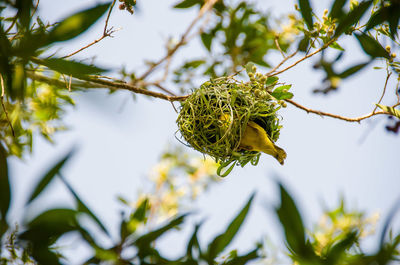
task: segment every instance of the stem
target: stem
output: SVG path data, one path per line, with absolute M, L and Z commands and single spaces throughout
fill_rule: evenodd
M 3 77 L 0 73 L 0 80 L 1 90 L 1 94 L 0 99 L 1 97 L 1 104 L 6 117 L 6 119 L 10 127 L 12 134 L 12 135 L 15 139 L 15 132 L 11 122 L 9 118 L 7 110 L 4 103 L 5 88 L 4 83 Z
M 370 113 L 359 117 L 353 118 L 346 117 L 321 111 L 317 110 L 315 110 L 305 107 L 294 101 L 289 99 L 284 100 L 298 108 L 302 109 L 308 113 L 312 113 L 317 114 L 321 116 L 325 116 L 350 122 L 358 122 L 376 115 L 386 114 L 387 115 L 392 115 L 389 113 L 384 111 L 380 111 L 372 112 Z

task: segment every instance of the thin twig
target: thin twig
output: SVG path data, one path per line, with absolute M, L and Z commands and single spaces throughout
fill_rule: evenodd
M 138 79 L 141 80 L 145 79 L 145 78 L 155 70 L 155 68 L 161 64 L 175 53 L 178 49 L 179 48 L 186 43 L 186 40 L 188 35 L 197 22 L 201 19 L 204 14 L 211 9 L 218 0 L 209 0 L 203 5 L 195 19 L 193 20 L 186 30 L 181 36 L 180 40 L 179 41 L 173 48 L 169 49 L 166 55 L 156 62 L 151 64 L 151 65 L 148 70 L 141 75 Z
M 37 0 L 37 2 L 32 12 L 31 17 L 32 19 L 33 17 L 36 12 L 37 11 L 40 0 Z
M 72 88 L 76 87 L 85 88 L 106 88 L 114 90 L 120 89 L 127 90 L 132 92 L 149 96 L 162 99 L 169 101 L 183 101 L 190 95 L 180 96 L 169 96 L 165 94 L 156 92 L 141 88 L 137 86 L 131 84 L 123 83 L 119 83 L 92 77 L 73 77 L 82 82 L 77 84 L 72 83 L 71 86 Z M 32 79 L 61 87 L 65 87 L 65 82 L 60 80 L 29 72 L 27 72 L 27 76 Z
M 323 45 L 322 47 L 311 53 L 306 55 L 297 61 L 295 62 L 291 65 L 277 72 L 273 73 L 270 73 L 266 75 L 268 76 L 274 76 L 286 71 L 295 66 L 299 63 L 316 54 L 327 48 L 327 47 L 335 41 L 336 41 L 337 37 L 332 39 Z
M 107 37 L 112 37 L 112 34 L 119 30 L 120 29 L 116 29 L 114 30 L 112 26 L 109 30 L 108 28 L 108 24 L 111 12 L 115 4 L 116 0 L 114 0 L 111 5 L 106 18 L 105 25 L 102 36 L 100 38 L 96 39 L 90 43 L 83 47 L 82 47 L 74 52 L 62 57 L 64 59 L 72 56 L 94 45 L 102 40 Z
M 159 82 L 154 82 L 156 83 L 150 83 L 150 85 L 154 85 L 155 86 L 161 90 L 167 93 L 172 96 L 176 96 L 177 95 L 168 89 L 162 86 L 161 85 Z
M 279 67 L 283 65 L 287 60 L 293 57 L 297 54 L 298 50 L 297 50 L 291 54 L 288 56 L 287 56 L 277 65 L 270 71 L 265 75 L 268 76 L 269 76 L 278 69 L 279 69 Z
M 116 2 L 116 0 L 113 0 L 113 1 L 108 12 L 106 19 L 104 28 L 103 35 L 108 35 L 107 30 L 108 32 L 108 24 L 112 10 Z
M 1 104 L 6 117 L 6 119 L 10 127 L 12 134 L 12 135 L 15 139 L 15 134 L 14 129 L 8 115 L 8 113 L 5 106 L 4 101 L 5 89 L 3 77 L 0 73 L 1 92 Z
M 274 41 L 277 48 L 280 52 L 283 58 L 285 59 L 286 57 L 285 53 L 284 53 L 279 44 L 279 37 L 277 36 L 275 36 Z
M 353 118 L 346 117 L 334 114 L 312 109 L 305 107 L 294 101 L 289 99 L 284 100 L 298 108 L 302 109 L 308 113 L 312 113 L 317 114 L 321 116 L 325 116 L 350 122 L 359 122 L 363 120 L 371 117 L 377 115 L 383 114 L 390 115 L 390 113 L 383 111 L 372 112 L 368 114 L 359 117 Z
M 377 104 L 380 104 L 386 92 L 386 88 L 387 88 L 388 81 L 392 73 L 390 72 L 388 72 L 386 78 L 382 94 Z M 377 110 L 378 106 L 376 105 L 373 111 L 373 113 Z

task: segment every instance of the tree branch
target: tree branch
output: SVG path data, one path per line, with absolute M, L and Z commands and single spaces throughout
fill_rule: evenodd
M 311 53 L 306 55 L 302 58 L 295 62 L 291 65 L 277 72 L 275 72 L 277 68 L 283 64 L 287 59 L 285 58 L 279 65 L 278 63 L 278 67 L 276 67 L 268 73 L 267 72 L 266 76 L 274 76 L 286 71 L 295 66 L 299 63 L 309 58 L 325 49 L 331 44 L 337 40 L 337 37 L 332 39 L 326 43 L 320 48 Z M 291 57 L 294 56 L 295 53 L 289 56 L 287 57 Z
M 384 111 L 380 111 L 372 112 L 370 113 L 359 117 L 353 118 L 346 117 L 321 111 L 317 110 L 315 110 L 305 107 L 294 101 L 289 99 L 286 99 L 285 101 L 295 106 L 296 107 L 305 111 L 308 113 L 312 113 L 317 114 L 321 116 L 325 116 L 350 122 L 358 122 L 376 115 L 386 114 L 387 115 L 392 115 L 389 113 Z
M 141 88 L 137 86 L 125 83 L 114 82 L 106 80 L 96 78 L 92 77 L 78 77 L 74 76 L 73 78 L 81 81 L 78 83 L 71 83 L 71 88 L 106 88 L 114 90 L 120 89 L 127 90 L 132 92 L 166 100 L 171 102 L 176 101 L 182 101 L 186 99 L 189 95 L 183 96 L 171 96 L 161 93 L 156 92 Z M 49 84 L 54 85 L 61 87 L 66 87 L 66 82 L 61 80 L 47 77 L 43 75 L 39 75 L 31 72 L 27 72 L 27 76 L 33 80 L 35 80 Z
M 108 28 L 108 24 L 110 16 L 110 15 L 115 4 L 116 0 L 114 0 L 111 5 L 107 15 L 103 32 L 103 35 L 99 38 L 90 43 L 83 47 L 82 47 L 74 52 L 62 57 L 63 58 L 67 58 L 72 56 L 94 45 L 102 40 L 107 37 L 112 37 L 111 35 L 117 31 L 119 29 L 114 30 L 112 26 L 109 30 Z
M 145 79 L 146 77 L 154 71 L 156 67 L 163 63 L 166 60 L 172 56 L 180 47 L 186 43 L 186 39 L 188 35 L 194 26 L 202 17 L 205 13 L 211 9 L 218 0 L 208 0 L 202 7 L 199 12 L 195 19 L 193 20 L 186 30 L 182 35 L 179 41 L 173 48 L 169 49 L 166 55 L 162 58 L 156 62 L 152 64 L 151 65 L 147 71 L 141 75 L 138 79 L 141 80 Z

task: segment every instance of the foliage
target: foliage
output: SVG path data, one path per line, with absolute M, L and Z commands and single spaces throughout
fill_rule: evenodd
M 54 208 L 46 210 L 32 218 L 25 216 L 23 225 L 3 230 L 0 256 L 2 264 L 58 264 L 68 262 L 62 255 L 63 248 L 58 245 L 58 239 L 71 233 L 77 233 L 90 248 L 94 254 L 83 264 L 246 264 L 250 261 L 268 261 L 269 257 L 264 257 L 261 250 L 270 251 L 261 243 L 256 243 L 251 250 L 239 255 L 237 250 L 229 250 L 229 245 L 236 236 L 246 219 L 254 198 L 253 194 L 227 227 L 204 246 L 200 242 L 198 235 L 202 222 L 196 225 L 186 244 L 186 249 L 182 255 L 172 259 L 163 255 L 157 247 L 158 240 L 177 228 L 181 228 L 190 215 L 181 213 L 181 207 L 163 222 L 150 222 L 150 219 L 165 219 L 157 213 L 162 206 L 153 203 L 151 198 L 139 198 L 134 207 L 124 201 L 127 207 L 121 219 L 119 237 L 112 246 L 105 246 L 104 240 L 99 240 L 99 235 L 94 235 L 87 230 L 87 222 L 83 222 L 81 216 L 91 219 L 92 226 L 98 226 L 107 238 L 112 239 L 107 229 L 102 225 L 102 221 L 88 208 L 61 174 L 62 167 L 72 154 L 68 153 L 54 164 L 43 176 L 32 193 L 31 198 L 43 196 L 44 192 L 53 179 L 58 176 L 72 194 L 76 204 L 75 208 Z M 281 183 L 279 184 L 280 194 L 280 204 L 275 211 L 283 228 L 290 257 L 295 264 L 365 264 L 387 264 L 399 258 L 400 235 L 384 240 L 380 247 L 375 253 L 369 254 L 360 249 L 361 240 L 373 231 L 377 217 L 366 218 L 364 214 L 356 211 L 348 211 L 343 202 L 338 208 L 325 213 L 322 220 L 314 230 L 306 232 L 301 215 L 293 199 Z M 193 164 L 189 163 L 192 159 L 188 157 L 180 160 L 178 151 L 166 152 L 159 164 L 174 161 L 167 172 L 180 172 L 187 178 L 200 174 L 202 166 L 195 168 L 197 172 L 193 172 Z M 159 185 L 159 178 L 165 183 L 169 183 L 171 190 L 176 190 L 180 185 L 174 174 L 164 174 L 166 171 L 156 171 L 160 176 L 154 179 L 155 188 Z M 8 208 L 2 212 L 2 224 L 7 225 Z M 209 184 L 213 183 L 213 176 L 206 174 L 202 176 Z M 34 201 L 28 200 L 25 207 L 32 208 Z M 4 156 L 0 162 L 7 164 Z M 159 203 L 168 205 L 167 201 L 163 200 Z M 191 182 L 182 186 L 191 187 Z M 204 161 L 204 167 L 209 162 Z M 4 178 L 10 178 L 7 173 Z M 10 197 L 12 193 L 8 186 Z
M 0 1 L 0 84 L 1 92 L 0 133 L 0 264 L 59 264 L 65 262 L 58 241 L 72 233 L 78 234 L 83 242 L 89 246 L 93 254 L 84 264 L 244 264 L 250 261 L 266 261 L 261 254 L 262 244 L 257 242 L 246 254 L 228 248 L 248 216 L 254 195 L 250 198 L 226 228 L 206 244 L 201 244 L 198 234 L 203 224 L 198 222 L 186 244 L 186 251 L 177 258 L 165 257 L 157 246 L 158 239 L 176 228 L 181 228 L 191 215 L 186 213 L 200 192 L 206 190 L 216 179 L 215 173 L 227 166 L 227 175 L 237 162 L 242 166 L 249 162 L 256 164 L 259 154 L 237 150 L 237 140 L 248 120 L 259 120 L 273 141 L 278 140 L 280 125 L 276 111 L 288 103 L 307 112 L 348 121 L 359 121 L 380 114 L 386 115 L 396 122 L 386 126 L 388 131 L 398 133 L 400 126 L 400 63 L 396 54 L 399 49 L 399 36 L 400 4 L 398 0 L 333 1 L 320 17 L 316 14 L 310 0 L 299 0 L 294 13 L 280 20 L 260 11 L 247 1 L 183 0 L 174 6 L 176 10 L 199 8 L 198 14 L 178 41 L 169 43 L 164 58 L 148 63 L 143 73 L 131 73 L 121 70 L 122 80 L 112 77 L 98 76 L 108 71 L 103 67 L 70 58 L 114 33 L 107 25 L 116 0 L 98 5 L 75 13 L 55 23 L 46 21 L 35 14 L 40 1 L 26 0 Z M 212 155 L 222 164 L 218 171 L 215 163 L 209 160 L 193 159 L 177 151 L 166 153 L 155 170 L 153 188 L 132 204 L 121 199 L 127 207 L 121 219 L 118 240 L 113 238 L 101 219 L 88 207 L 63 176 L 61 171 L 72 155 L 72 151 L 60 159 L 45 172 L 26 203 L 26 209 L 33 210 L 37 199 L 43 195 L 55 178 L 59 178 L 71 194 L 76 207 L 49 209 L 32 216 L 25 216 L 22 224 L 12 228 L 9 218 L 10 206 L 16 195 L 10 185 L 9 156 L 21 157 L 31 152 L 36 132 L 51 142 L 54 132 L 66 129 L 62 116 L 74 103 L 75 91 L 94 89 L 123 90 L 171 101 L 182 101 L 181 117 L 187 113 L 187 119 L 177 121 L 185 138 L 195 149 Z M 399 261 L 400 235 L 387 234 L 391 216 L 385 224 L 378 249 L 371 253 L 364 252 L 360 244 L 372 222 L 361 213 L 347 210 L 342 203 L 336 210 L 326 212 L 323 222 L 312 231 L 307 230 L 294 200 L 283 185 L 279 184 L 280 204 L 275 210 L 283 230 L 289 259 L 295 264 L 388 264 L 392 261 Z M 313 92 L 327 94 L 338 89 L 342 80 L 350 78 L 375 64 L 375 70 L 385 69 L 385 83 L 376 106 L 370 114 L 353 119 L 304 107 L 292 100 L 294 94 L 288 91 L 291 86 L 279 83 L 279 75 L 317 54 L 321 56 L 313 67 L 323 72 L 325 85 Z M 102 36 L 86 46 L 70 54 L 48 53 L 53 47 L 84 35 L 101 17 L 106 17 Z M 170 73 L 171 61 L 178 50 L 191 40 L 197 37 L 204 49 L 205 56 L 189 58 Z M 216 154 L 188 139 L 197 133 L 206 133 L 206 146 L 224 138 L 222 130 L 237 129 L 231 140 L 223 143 L 228 147 L 228 154 Z M 348 40 L 353 41 L 360 52 L 365 54 L 363 61 L 344 66 L 342 58 L 349 53 L 344 44 Z M 239 106 L 238 121 L 227 123 L 224 116 L 227 106 Z M 133 14 L 135 0 L 120 0 L 119 8 Z M 179 96 L 164 86 L 172 80 L 181 93 L 191 91 L 191 95 Z M 391 93 L 386 84 L 393 75 L 397 82 Z M 380 102 L 387 92 L 391 94 L 392 105 Z M 162 79 L 153 79 L 152 74 L 161 69 L 165 70 Z M 99 230 L 99 235 L 92 233 L 83 217 Z M 282 60 L 274 64 L 269 56 L 281 54 Z M 249 83 L 241 80 L 245 68 L 250 78 Z M 192 108 L 203 108 L 200 114 L 193 115 Z M 221 93 L 225 101 L 221 106 L 217 104 Z M 199 21 L 203 21 L 194 34 L 190 35 Z M 209 122 L 209 126 L 195 127 L 201 122 Z M 201 92 L 208 89 L 212 91 L 212 96 Z M 260 73 L 256 73 L 253 63 L 259 66 Z M 113 243 L 110 247 L 104 242 L 104 238 Z M 154 92 L 153 88 L 161 89 L 162 93 Z M 224 151 L 219 145 L 215 150 Z

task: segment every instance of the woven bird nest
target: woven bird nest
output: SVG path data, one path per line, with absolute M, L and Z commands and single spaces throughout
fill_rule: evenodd
M 244 150 L 239 147 L 241 138 L 249 121 L 255 122 L 263 128 L 273 142 L 278 141 L 280 130 L 280 119 L 277 113 L 281 106 L 286 104 L 282 101 L 274 97 L 273 87 L 277 84 L 278 78 L 274 77 L 268 78 L 259 74 L 255 75 L 249 72 L 250 82 L 240 82 L 231 77 L 223 77 L 211 80 L 202 84 L 200 88 L 196 90 L 182 103 L 179 115 L 177 121 L 180 133 L 188 144 L 195 149 L 214 158 L 221 165 L 217 173 L 220 175 L 226 176 L 233 169 L 234 165 L 244 166 L 249 162 L 255 166 L 258 162 L 261 152 Z M 224 168 L 225 173 L 221 173 Z M 288 94 L 287 89 L 284 93 Z

